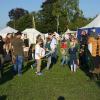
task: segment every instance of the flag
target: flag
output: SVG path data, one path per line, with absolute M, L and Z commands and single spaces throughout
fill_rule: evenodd
M 59 14 L 57 17 L 57 26 L 59 26 Z
M 35 20 L 33 15 L 33 28 L 35 28 Z

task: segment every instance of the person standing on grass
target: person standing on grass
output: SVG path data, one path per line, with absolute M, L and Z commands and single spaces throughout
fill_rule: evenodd
M 23 62 L 24 56 L 23 58 L 24 52 L 23 53 L 24 43 L 22 39 L 21 38 L 22 33 L 21 32 L 17 32 L 15 35 L 16 35 L 14 39 L 11 41 L 13 52 L 13 56 L 15 57 L 14 70 L 16 73 L 17 71 L 19 76 L 22 75 L 22 68 Z
M 52 34 L 51 43 L 50 45 L 52 53 L 52 63 L 55 64 L 57 60 L 57 41 L 56 36 L 53 32 Z
M 38 75 L 42 75 L 41 70 L 41 60 L 42 56 L 41 51 L 42 50 L 40 45 L 44 42 L 43 41 L 42 39 L 37 39 L 35 47 L 35 61 L 36 59 L 37 69 L 36 74 Z
M 80 66 L 79 56 L 80 52 L 80 46 L 79 42 L 77 38 L 75 38 L 75 46 L 77 49 L 77 68 L 81 67 Z
M 46 54 L 50 53 L 49 54 L 47 57 L 47 70 L 49 70 L 51 63 L 51 47 L 50 46 L 51 40 L 48 36 L 45 46 L 46 52 Z
M 67 43 L 65 39 L 63 39 L 61 43 L 61 49 L 60 49 L 62 56 L 62 58 L 61 65 L 65 66 L 64 65 L 66 64 L 67 66 L 68 62 L 68 47 Z
M 0 73 L 2 78 L 3 76 L 3 70 L 4 58 L 4 51 L 3 47 L 5 43 L 4 42 L 2 38 L 2 36 L 0 36 Z
M 72 38 L 70 44 L 69 52 L 70 58 L 69 63 L 70 61 L 71 72 L 76 72 L 77 66 L 77 49 L 75 45 L 75 41 L 73 37 Z

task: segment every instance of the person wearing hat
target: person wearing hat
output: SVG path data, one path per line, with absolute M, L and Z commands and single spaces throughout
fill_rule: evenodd
M 21 32 L 17 32 L 15 35 L 15 38 L 11 41 L 13 52 L 13 58 L 15 58 L 14 65 L 14 71 L 19 73 L 17 74 L 20 76 L 22 73 L 23 57 L 24 53 L 23 51 L 24 45 L 23 39 L 22 41 L 21 37 L 22 33 Z

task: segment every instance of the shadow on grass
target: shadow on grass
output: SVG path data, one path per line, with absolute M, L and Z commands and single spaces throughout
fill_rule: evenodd
M 10 63 L 6 63 L 3 69 L 4 73 L 3 71 L 3 76 L 0 80 L 0 84 L 3 84 L 8 81 L 12 80 L 15 75 L 15 72 L 13 72 L 13 67 L 14 66 L 10 65 Z M 25 73 L 30 67 L 34 62 L 32 61 L 28 61 L 27 66 L 26 64 L 23 68 L 23 73 Z M 0 98 L 0 100 L 1 100 L 1 99 Z
M 13 79 L 14 74 L 12 70 L 13 66 L 12 68 L 12 65 L 8 65 L 8 64 L 4 67 L 3 71 L 4 69 L 3 76 L 0 80 L 0 84 L 2 84 L 8 81 Z M 0 100 L 1 100 L 1 99 L 0 98 Z
M 45 69 L 47 66 L 48 58 L 44 58 L 46 59 L 42 59 L 41 70 Z M 52 69 L 54 67 L 52 66 L 56 64 L 58 60 L 58 55 L 57 58 L 51 58 L 51 63 L 49 69 Z
M 50 68 L 51 70 L 53 68 L 53 64 L 54 66 L 58 61 L 59 56 L 55 57 L 57 58 L 52 57 L 51 59 L 51 63 Z
M 0 100 L 6 100 L 7 98 L 7 96 L 6 95 L 2 95 L 1 97 L 0 95 Z
M 94 81 L 96 83 L 96 85 L 100 87 L 100 74 L 99 75 L 97 73 L 92 73 L 91 71 L 93 71 L 95 67 L 95 65 L 94 65 L 94 61 L 93 61 L 94 59 L 92 57 L 89 52 L 87 52 L 88 54 L 85 55 L 85 56 L 84 55 L 82 59 L 80 58 L 80 60 L 81 62 L 80 62 L 80 68 L 89 77 L 89 81 Z M 84 57 L 85 57 L 85 58 Z M 83 61 L 82 61 L 83 60 Z
M 88 66 L 86 64 L 84 65 L 80 65 L 80 69 L 90 78 L 91 75 L 90 75 Z
M 30 69 L 32 64 L 36 63 L 34 62 L 36 61 L 31 60 L 27 62 L 28 63 L 24 65 L 22 73 L 24 73 Z
M 42 62 L 41 67 L 41 71 L 46 68 L 47 64 L 47 60 L 45 59 L 43 59 Z
M 100 89 L 100 80 L 99 80 L 97 81 L 96 82 L 96 83 Z
M 23 73 L 23 74 L 31 68 L 31 65 L 35 64 L 35 61 L 31 60 L 27 62 L 28 63 L 24 65 L 22 73 Z M 47 64 L 47 63 L 46 59 L 42 59 L 41 70 L 45 69 L 45 68 Z M 36 66 L 37 65 L 33 66 L 36 67 Z
M 56 99 L 59 100 L 64 100 L 66 99 L 62 96 L 60 96 Z

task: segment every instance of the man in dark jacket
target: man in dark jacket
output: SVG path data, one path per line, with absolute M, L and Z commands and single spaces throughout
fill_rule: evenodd
M 0 36 L 0 73 L 2 78 L 3 74 L 3 69 L 4 57 L 3 58 L 4 54 L 4 49 L 3 48 L 4 42 L 2 38 L 2 36 Z

